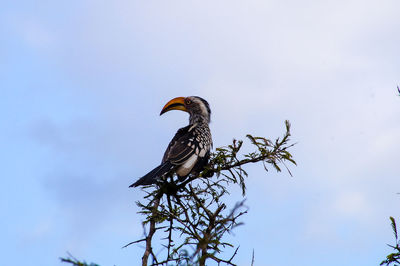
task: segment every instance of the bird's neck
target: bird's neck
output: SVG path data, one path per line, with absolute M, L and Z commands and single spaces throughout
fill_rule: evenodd
M 201 115 L 198 115 L 194 114 L 190 116 L 189 120 L 189 124 L 193 125 L 196 124 L 209 124 L 209 119 Z

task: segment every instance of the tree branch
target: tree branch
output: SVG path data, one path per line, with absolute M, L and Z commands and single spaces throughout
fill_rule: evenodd
M 269 164 L 278 171 L 281 171 L 279 164 L 283 164 L 291 176 L 290 171 L 284 162 L 296 164 L 288 150 L 294 144 L 289 144 L 290 130 L 290 123 L 285 120 L 286 132 L 283 137 L 273 142 L 265 138 L 246 135 L 256 150 L 240 156 L 240 152 L 244 141 L 233 140 L 232 144 L 225 147 L 218 148 L 212 153 L 207 167 L 199 174 L 190 176 L 182 182 L 178 178 L 171 175 L 159 183 L 154 191 L 148 192 L 146 190 L 155 186 L 149 186 L 144 188 L 147 194 L 145 198 L 148 204 L 137 203 L 141 209 L 140 213 L 146 216 L 144 224 L 149 224 L 149 234 L 144 238 L 125 245 L 146 241 L 146 248 L 142 260 L 142 265 L 147 265 L 149 256 L 153 256 L 153 265 L 161 265 L 173 262 L 178 265 L 179 263 L 206 265 L 207 259 L 211 259 L 220 264 L 234 265 L 233 260 L 238 251 L 238 247 L 234 250 L 233 255 L 228 259 L 221 258 L 219 254 L 225 247 L 234 247 L 231 243 L 221 240 L 226 233 L 230 233 L 233 228 L 242 224 L 237 219 L 248 212 L 243 200 L 235 205 L 231 211 L 227 211 L 223 199 L 229 194 L 228 187 L 232 184 L 239 184 L 242 189 L 242 195 L 245 196 L 245 179 L 248 175 L 243 166 L 250 163 L 262 162 L 264 168 L 267 172 Z M 164 248 L 165 259 L 158 262 L 153 252 L 152 241 L 155 232 L 161 228 L 167 229 L 163 232 L 167 235 L 161 239 L 168 242 L 160 245 Z M 191 256 L 187 248 L 194 249 Z M 251 262 L 254 263 L 254 254 Z M 155 224 L 162 225 L 157 228 Z M 217 178 L 210 179 L 213 175 Z M 161 201 L 165 195 L 165 200 Z

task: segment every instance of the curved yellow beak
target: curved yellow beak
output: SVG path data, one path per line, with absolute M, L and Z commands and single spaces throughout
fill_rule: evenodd
M 187 111 L 187 110 L 184 103 L 185 101 L 185 97 L 176 97 L 168 102 L 163 108 L 160 113 L 160 115 L 161 115 L 169 111 L 174 110 L 180 110 L 188 112 Z

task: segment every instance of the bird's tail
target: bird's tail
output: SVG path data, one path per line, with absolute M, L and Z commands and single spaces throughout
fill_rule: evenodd
M 171 170 L 173 166 L 170 162 L 165 162 L 155 168 L 154 169 L 131 185 L 128 187 L 136 187 L 142 185 L 148 185 L 155 184 L 163 175 Z

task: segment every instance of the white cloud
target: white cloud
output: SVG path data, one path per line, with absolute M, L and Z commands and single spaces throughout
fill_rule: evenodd
M 348 192 L 343 192 L 336 196 L 335 202 L 333 204 L 333 209 L 338 215 L 345 216 L 347 219 L 352 218 L 364 219 L 371 215 L 370 205 L 372 205 L 368 203 L 367 198 L 362 192 L 358 191 L 346 191 Z
M 50 27 L 44 22 L 42 18 L 35 16 L 31 14 L 27 16 L 22 15 L 14 13 L 4 14 L 1 22 L 4 26 L 8 34 L 15 36 L 21 40 L 27 45 L 32 48 L 37 49 L 44 51 L 55 44 L 55 34 L 52 32 Z

